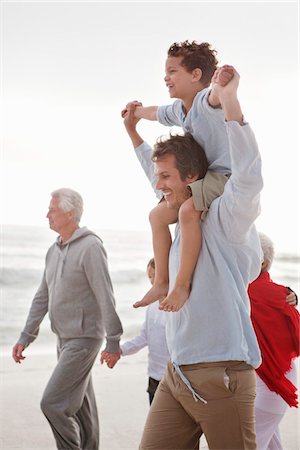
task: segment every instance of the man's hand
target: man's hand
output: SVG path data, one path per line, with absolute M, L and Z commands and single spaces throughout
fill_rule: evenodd
M 23 356 L 23 352 L 25 348 L 22 344 L 18 344 L 18 342 L 13 348 L 12 352 L 12 356 L 15 362 L 20 364 L 22 360 L 23 360 L 27 357 Z
M 213 107 L 220 107 L 221 105 L 220 95 L 222 91 L 221 87 L 222 88 L 226 86 L 230 82 L 234 76 L 235 71 L 233 66 L 228 65 L 224 65 L 223 67 L 217 68 L 213 76 L 211 81 L 212 87 L 209 96 L 208 100 L 209 104 Z
M 140 118 L 135 117 L 134 110 L 135 112 L 136 107 L 140 107 L 143 106 L 141 102 L 135 100 L 130 102 L 126 104 L 126 106 L 121 112 L 121 116 L 124 120 L 128 113 L 129 108 L 133 113 L 134 118 L 138 119 L 137 120 L 137 122 Z
M 127 132 L 131 140 L 133 147 L 136 148 L 140 146 L 144 141 L 143 140 L 139 134 L 136 129 L 136 126 L 140 119 L 135 117 L 135 110 L 139 103 L 139 102 L 134 101 L 127 104 L 125 109 L 121 113 L 124 120 L 124 124 Z
M 100 360 L 102 365 L 105 361 L 109 368 L 113 368 L 117 362 L 120 358 L 122 353 L 118 352 L 115 353 L 103 351 L 102 350 Z

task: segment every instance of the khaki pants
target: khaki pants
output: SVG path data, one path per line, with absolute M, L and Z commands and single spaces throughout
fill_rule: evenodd
M 189 381 L 195 392 L 207 402 L 195 401 L 193 395 L 174 368 L 170 362 L 156 392 L 145 426 L 139 450 L 191 450 L 196 448 L 198 440 L 203 432 L 210 449 L 219 450 L 256 450 L 254 408 L 256 384 L 255 370 L 244 362 L 234 361 L 212 363 L 202 363 L 180 366 L 180 370 Z

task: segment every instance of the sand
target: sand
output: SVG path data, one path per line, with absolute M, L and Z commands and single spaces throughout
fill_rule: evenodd
M 49 425 L 40 410 L 39 403 L 45 386 L 55 364 L 56 358 L 54 354 L 40 354 L 31 353 L 29 347 L 26 360 L 20 365 L 15 364 L 9 356 L 2 356 L 1 361 L 1 399 L 0 422 L 0 449 L 5 450 L 21 449 L 26 450 L 56 450 L 55 443 Z M 147 357 L 146 350 L 135 355 L 121 359 L 115 368 L 111 370 L 97 362 L 94 367 L 93 372 L 94 386 L 98 404 L 100 420 L 100 450 L 137 450 L 146 416 L 149 408 L 146 390 L 147 383 L 146 366 Z M 281 432 L 284 450 L 299 450 L 299 420 L 298 410 L 290 407 L 281 424 Z M 208 449 L 204 438 L 201 442 L 201 449 Z

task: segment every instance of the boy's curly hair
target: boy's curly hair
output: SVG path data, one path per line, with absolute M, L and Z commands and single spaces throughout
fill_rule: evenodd
M 200 43 L 200 44 L 195 41 L 190 42 L 187 40 L 181 43 L 176 42 L 171 45 L 168 51 L 168 57 L 182 57 L 182 61 L 181 63 L 190 73 L 196 68 L 200 68 L 202 72 L 201 82 L 206 86 L 209 86 L 212 77 L 217 67 L 218 61 L 216 57 L 217 51 L 211 48 L 210 44 L 206 42 Z

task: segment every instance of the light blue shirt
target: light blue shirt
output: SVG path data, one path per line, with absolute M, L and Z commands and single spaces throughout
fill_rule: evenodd
M 185 132 L 191 133 L 194 138 L 203 148 L 206 154 L 210 169 L 226 175 L 231 173 L 231 165 L 228 140 L 223 112 L 221 108 L 212 108 L 208 103 L 209 87 L 199 92 L 195 97 L 191 108 L 186 115 L 181 100 L 175 100 L 173 104 L 158 107 L 157 112 L 157 120 L 162 124 L 168 126 L 181 126 Z
M 260 192 L 263 186 L 261 171 L 261 161 L 255 137 L 249 125 L 240 126 L 237 122 L 226 122 L 232 165 L 232 174 L 225 186 L 224 193 L 213 201 L 206 217 L 202 223 L 202 247 L 194 273 L 191 293 L 185 305 L 176 313 L 169 313 L 166 331 L 168 346 L 172 362 L 178 365 L 233 360 L 244 361 L 256 368 L 261 364 L 261 355 L 250 317 L 250 304 L 247 292 L 247 285 L 259 276 L 262 259 L 262 254 L 258 235 L 254 223 L 260 212 Z M 170 290 L 174 284 L 179 267 L 180 247 L 180 228 L 177 224 L 169 258 Z M 135 150 L 149 180 L 154 187 L 155 180 L 151 158 L 152 150 L 148 144 L 144 143 Z

